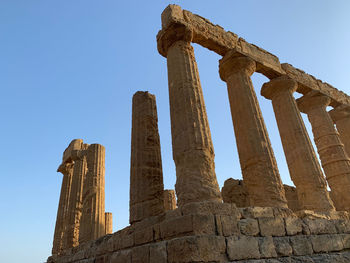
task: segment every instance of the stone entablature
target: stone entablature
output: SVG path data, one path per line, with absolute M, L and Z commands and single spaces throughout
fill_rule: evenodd
M 248 43 L 244 39 L 229 31 L 225 31 L 221 26 L 213 24 L 208 20 L 187 10 L 182 10 L 180 6 L 174 5 L 169 5 L 162 14 L 162 30 L 157 34 L 157 39 L 161 38 L 166 34 L 170 35 L 169 31 L 173 33 L 181 27 L 185 28 L 192 36 L 191 41 L 209 49 L 224 57 L 228 51 L 233 50 L 242 55 L 250 58 L 256 62 L 256 71 L 263 74 L 270 79 L 283 75 L 287 75 L 298 83 L 298 87 L 297 91 L 304 94 L 312 90 L 318 91 L 330 97 L 332 101 L 329 105 L 336 107 L 343 104 L 350 105 L 350 97 L 343 92 L 338 90 L 329 84 L 322 81 L 287 63 L 280 63 L 278 57 L 259 47 L 253 44 Z M 166 48 L 163 43 L 158 41 L 158 51 L 164 56 L 166 56 L 164 51 Z

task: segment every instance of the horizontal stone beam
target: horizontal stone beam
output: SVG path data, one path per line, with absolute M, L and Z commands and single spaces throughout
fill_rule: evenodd
M 256 71 L 264 75 L 270 79 L 286 74 L 290 77 L 298 82 L 298 92 L 305 94 L 312 90 L 316 90 L 328 96 L 332 99 L 331 106 L 335 107 L 343 104 L 350 105 L 350 97 L 344 93 L 338 90 L 327 83 L 325 83 L 287 63 L 281 64 L 278 57 L 259 47 L 249 43 L 235 34 L 229 31 L 225 31 L 221 26 L 213 24 L 208 20 L 198 15 L 196 15 L 186 10 L 182 10 L 180 6 L 174 5 L 170 5 L 162 12 L 162 30 L 158 33 L 157 38 L 159 38 L 165 33 L 168 28 L 174 27 L 174 25 L 180 26 L 184 26 L 192 31 L 192 42 L 196 43 L 213 51 L 222 56 L 232 49 L 241 54 L 252 58 L 257 64 Z M 158 46 L 158 49 L 161 54 L 162 47 Z

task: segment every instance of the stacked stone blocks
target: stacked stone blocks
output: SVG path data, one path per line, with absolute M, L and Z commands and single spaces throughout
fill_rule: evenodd
M 350 186 L 350 138 L 347 131 L 350 126 L 350 97 L 325 83 L 288 64 L 281 64 L 276 56 L 211 23 L 206 19 L 182 9 L 175 5 L 169 5 L 162 14 L 162 29 L 157 36 L 158 52 L 167 59 L 173 155 L 176 168 L 176 203 L 174 191 L 164 191 L 155 97 L 147 92 L 139 92 L 134 95 L 133 106 L 132 149 L 131 153 L 130 226 L 111 235 L 106 227 L 92 226 L 90 233 L 86 227 L 94 224 L 90 219 L 92 214 L 106 225 L 108 221 L 104 213 L 104 194 L 102 170 L 104 153 L 99 146 L 92 158 L 81 153 L 82 142 L 74 142 L 64 155 L 64 161 L 59 169 L 64 175 L 55 232 L 54 251 L 60 250 L 47 260 L 51 263 L 71 263 L 166 262 L 170 263 L 205 262 L 348 262 L 350 258 L 350 222 L 349 218 L 350 204 L 349 194 Z M 233 182 L 220 193 L 215 173 L 214 150 L 196 61 L 191 43 L 197 43 L 217 53 L 223 57 L 219 62 L 219 75 L 227 85 L 233 124 L 243 179 L 242 183 Z M 262 73 L 270 79 L 261 89 L 261 94 L 272 102 L 291 178 L 297 188 L 283 186 L 263 117 L 250 76 L 256 72 Z M 311 123 L 315 142 L 321 161 L 320 166 L 300 113 L 306 113 Z M 92 171 L 94 180 L 94 185 L 84 176 Z M 295 101 L 293 92 L 300 92 L 303 96 Z M 228 188 L 240 191 L 230 195 Z M 325 109 L 329 105 L 335 108 L 329 112 Z M 89 190 L 85 189 L 85 181 L 89 181 Z M 331 195 L 327 190 L 327 182 L 331 189 Z M 83 232 L 78 226 L 81 220 Z M 82 196 L 90 196 L 86 201 Z M 90 146 L 83 150 L 89 152 Z
M 335 252 L 334 257 L 346 259 L 350 259 L 350 253 L 345 251 L 350 248 L 350 224 L 348 216 L 340 213 L 328 214 L 315 213 L 311 212 L 297 215 L 287 208 L 257 207 L 238 208 L 233 204 L 214 202 L 201 202 L 188 204 L 159 216 L 150 217 L 111 235 L 107 235 L 95 241 L 91 241 L 71 250 L 64 256 L 56 258 L 50 258 L 49 262 L 65 263 L 72 262 L 82 263 L 91 262 L 111 263 L 152 262 L 162 263 L 203 262 L 250 262 L 249 259 L 262 260 L 258 262 L 271 262 L 267 260 L 276 259 L 272 262 L 295 262 L 299 260 L 307 262 L 314 258 L 328 259 Z

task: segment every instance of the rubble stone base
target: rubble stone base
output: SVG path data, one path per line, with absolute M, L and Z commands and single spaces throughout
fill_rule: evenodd
M 190 203 L 174 210 L 168 211 L 162 215 L 151 217 L 112 234 L 93 241 L 84 243 L 77 247 L 67 250 L 61 256 L 54 255 L 48 258 L 48 263 L 133 263 L 137 262 L 146 263 L 225 262 L 250 262 L 261 263 L 294 262 L 350 262 L 350 223 L 348 214 L 344 212 L 335 212 L 328 214 L 317 214 L 311 211 L 301 211 L 294 213 L 290 210 L 285 208 L 255 207 L 237 208 L 234 204 L 214 202 L 201 202 L 197 203 Z

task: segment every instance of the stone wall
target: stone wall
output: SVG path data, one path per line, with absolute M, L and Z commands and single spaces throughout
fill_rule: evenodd
M 221 191 L 223 200 L 226 203 L 234 203 L 238 207 L 249 207 L 249 200 L 248 193 L 244 186 L 243 180 L 230 178 L 225 181 Z M 296 188 L 288 185 L 283 185 L 284 187 L 286 199 L 288 204 L 288 208 L 295 212 L 301 210 L 297 195 Z
M 217 262 L 339 262 L 348 262 L 350 258 L 350 222 L 346 213 L 320 214 L 309 212 L 294 214 L 290 209 L 263 207 L 238 208 L 233 204 L 214 202 L 201 202 L 188 204 L 159 216 L 152 217 L 144 220 L 111 235 L 107 235 L 97 240 L 86 243 L 76 248 L 66 251 L 66 255 L 59 257 L 50 257 L 47 263 L 129 263 L 133 262 L 152 263 Z M 261 261 L 252 261 L 259 258 Z

